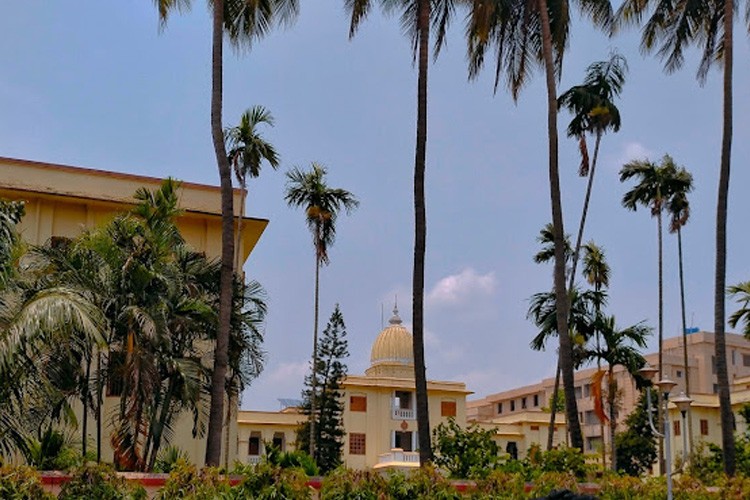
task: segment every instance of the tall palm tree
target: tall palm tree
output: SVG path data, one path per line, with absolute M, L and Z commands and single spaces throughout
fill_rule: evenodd
M 549 156 L 548 166 L 552 220 L 554 232 L 555 262 L 554 278 L 559 332 L 568 332 L 568 312 L 565 262 L 564 233 L 558 159 L 557 100 L 556 80 L 561 73 L 564 51 L 567 46 L 570 21 L 570 6 L 568 0 L 474 0 L 467 30 L 468 34 L 469 76 L 476 76 L 483 65 L 486 50 L 494 45 L 497 56 L 495 85 L 496 89 L 502 72 L 506 72 L 508 85 L 515 100 L 527 79 L 528 73 L 535 66 L 540 66 L 544 70 L 547 94 L 547 129 Z M 583 441 L 574 389 L 573 351 L 569 336 L 559 335 L 560 342 L 559 357 L 566 402 L 566 414 L 573 447 L 583 449 Z M 584 0 L 579 2 L 582 12 L 598 26 L 608 27 L 612 17 L 612 8 L 609 0 Z
M 744 324 L 743 328 L 743 332 L 745 336 L 750 338 L 750 281 L 746 281 L 729 287 L 728 291 L 731 296 L 735 297 L 737 301 L 741 304 L 741 307 L 730 316 L 729 323 L 732 328 L 736 328 L 738 324 Z
M 669 227 L 670 233 L 677 233 L 678 249 L 678 262 L 680 289 L 681 320 L 683 335 L 683 357 L 686 395 L 690 396 L 690 376 L 688 362 L 687 331 L 683 264 L 682 229 L 688 222 L 690 215 L 690 207 L 687 195 L 693 189 L 692 180 L 692 175 L 683 168 L 681 168 L 682 173 L 680 175 L 690 179 L 689 185 L 685 185 L 683 190 L 676 192 L 669 200 L 667 209 L 670 216 L 670 222 Z M 688 407 L 688 436 L 690 448 L 692 450 L 692 415 Z
M 212 8 L 212 62 L 211 66 L 212 82 L 210 114 L 211 131 L 221 188 L 222 240 L 219 317 L 218 321 L 219 327 L 214 354 L 214 365 L 211 381 L 211 397 L 206 456 L 206 465 L 218 466 L 221 458 L 221 440 L 223 421 L 225 379 L 227 373 L 231 315 L 234 265 L 234 213 L 231 168 L 227 153 L 222 126 L 223 76 L 223 38 L 225 31 L 234 46 L 251 46 L 253 42 L 263 37 L 279 23 L 289 23 L 295 18 L 298 11 L 298 0 L 262 0 L 250 2 L 243 0 L 213 0 L 208 3 Z M 166 22 L 171 11 L 189 8 L 193 0 L 154 0 L 157 7 L 162 25 Z
M 414 171 L 414 196 L 415 236 L 413 264 L 412 291 L 413 348 L 415 361 L 416 404 L 420 461 L 423 466 L 432 461 L 432 450 L 430 434 L 424 342 L 424 279 L 427 226 L 425 200 L 425 181 L 427 134 L 427 91 L 430 33 L 431 25 L 435 30 L 434 54 L 436 58 L 444 43 L 447 30 L 457 5 L 469 2 L 466 0 L 344 0 L 345 9 L 350 15 L 350 38 L 354 36 L 360 24 L 370 12 L 373 4 L 377 3 L 388 13 L 399 10 L 401 17 L 401 24 L 406 35 L 411 39 L 413 60 L 418 64 L 416 141 Z
M 608 131 L 619 132 L 621 121 L 619 110 L 612 100 L 621 94 L 627 68 L 627 62 L 623 56 L 613 52 L 609 60 L 596 62 L 588 67 L 584 83 L 570 88 L 559 97 L 558 105 L 567 109 L 572 113 L 573 117 L 567 128 L 567 136 L 578 138 L 581 155 L 579 175 L 583 177 L 589 176 L 575 246 L 573 251 L 571 275 L 569 279 L 569 289 L 574 280 L 587 217 L 602 136 Z M 587 134 L 592 134 L 596 137 L 593 157 L 590 162 L 586 138 Z
M 683 175 L 678 175 L 678 169 L 670 155 L 665 155 L 659 165 L 647 160 L 635 160 L 628 163 L 620 170 L 620 181 L 624 182 L 634 178 L 639 182 L 623 196 L 622 203 L 625 208 L 635 211 L 639 205 L 650 208 L 652 217 L 657 218 L 658 257 L 658 352 L 659 378 L 662 379 L 663 361 L 663 270 L 662 215 L 670 198 L 677 192 L 685 190 L 691 180 Z M 663 471 L 663 440 L 659 441 L 661 470 Z M 662 422 L 661 406 L 659 406 L 659 422 Z
M 733 31 L 735 16 L 735 9 L 741 6 L 733 0 L 700 0 L 689 2 L 672 2 L 668 0 L 626 0 L 618 11 L 618 18 L 625 22 L 640 22 L 649 10 L 651 14 L 643 27 L 641 45 L 646 51 L 656 50 L 658 56 L 665 60 L 664 68 L 668 72 L 676 71 L 684 64 L 684 50 L 694 44 L 703 52 L 696 75 L 702 85 L 715 62 L 723 65 L 722 134 L 716 214 L 716 244 L 714 310 L 715 351 L 718 392 L 721 412 L 722 442 L 724 469 L 727 474 L 733 475 L 735 471 L 734 421 L 731 406 L 726 354 L 725 326 L 726 320 L 726 237 L 733 123 Z
M 611 457 L 611 470 L 617 470 L 616 458 L 615 435 L 617 423 L 617 384 L 614 375 L 614 366 L 623 365 L 632 376 L 646 363 L 639 349 L 645 349 L 647 345 L 647 338 L 653 329 L 641 323 L 620 330 L 616 328 L 614 316 L 600 316 L 597 321 L 597 330 L 601 336 L 602 342 L 591 351 L 590 355 L 608 363 L 608 396 L 610 429 Z
M 310 455 L 315 456 L 315 387 L 318 347 L 319 299 L 319 275 L 321 267 L 329 263 L 328 250 L 335 241 L 338 213 L 343 209 L 348 215 L 360 204 L 355 196 L 345 189 L 328 187 L 325 177 L 328 171 L 321 165 L 313 161 L 310 171 L 304 172 L 297 167 L 286 173 L 287 181 L 285 200 L 290 207 L 300 207 L 305 210 L 307 227 L 312 234 L 315 253 L 314 325 L 313 330 L 312 368 L 312 405 L 310 417 Z
M 229 148 L 229 160 L 240 186 L 241 200 L 240 212 L 235 243 L 235 272 L 241 274 L 241 255 L 239 250 L 242 233 L 242 228 L 245 211 L 245 197 L 247 185 L 247 178 L 259 178 L 262 162 L 266 162 L 275 170 L 279 165 L 279 156 L 274 146 L 265 140 L 257 129 L 262 125 L 274 126 L 274 119 L 271 113 L 263 106 L 257 105 L 245 111 L 241 117 L 239 125 L 226 130 L 225 134 Z

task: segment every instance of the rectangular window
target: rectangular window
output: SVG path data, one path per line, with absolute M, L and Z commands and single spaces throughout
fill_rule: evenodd
M 412 393 L 407 391 L 395 391 L 395 398 L 394 402 L 395 408 L 407 410 L 412 408 Z
M 538 426 L 540 425 L 531 425 L 530 428 L 531 431 L 538 431 L 540 427 Z
M 362 433 L 349 433 L 349 455 L 366 455 L 366 434 Z
M 704 419 L 700 419 L 700 429 L 701 435 L 706 436 L 710 433 L 709 432 L 708 420 Z
M 413 433 L 410 431 L 403 432 L 399 431 L 394 431 L 394 448 L 399 448 L 403 450 L 409 452 L 414 450 L 412 445 L 413 441 Z
M 497 412 L 498 414 L 502 414 L 503 412 L 503 403 L 501 402 L 497 404 Z
M 750 367 L 750 355 L 748 354 L 743 354 L 743 366 L 746 367 Z
M 283 432 L 275 432 L 272 439 L 272 444 L 273 448 L 277 449 L 283 452 L 285 451 L 285 437 Z
M 716 384 L 713 384 L 713 394 L 718 394 L 718 384 L 714 383 Z
M 678 378 L 682 378 L 682 371 L 680 370 L 676 370 L 676 377 Z
M 350 410 L 353 412 L 367 412 L 367 400 L 366 396 L 350 396 Z
M 521 407 L 522 409 L 526 409 L 527 407 L 527 398 L 525 397 L 523 397 L 521 401 Z
M 456 417 L 456 401 L 441 401 L 441 416 L 446 417 Z
M 248 454 L 251 456 L 260 456 L 260 443 L 261 443 L 259 435 L 252 435 L 249 439 L 248 450 Z
M 731 352 L 732 365 L 735 365 L 736 363 L 736 352 L 737 351 L 733 350 Z
M 510 403 L 510 410 L 511 412 L 515 411 L 515 400 L 511 400 Z
M 589 410 L 585 412 L 584 417 L 584 424 L 586 425 L 590 425 L 599 424 L 600 422 L 598 417 L 593 410 Z
M 673 432 L 674 436 L 680 436 L 681 434 L 680 420 L 675 420 L 674 422 L 673 420 Z
M 585 384 L 583 387 L 583 397 L 586 398 L 590 397 L 591 393 L 591 384 Z
M 533 397 L 533 405 L 534 407 L 538 407 L 539 405 L 539 395 L 535 394 Z
M 575 393 L 575 398 L 577 399 L 581 399 L 582 395 L 582 389 L 580 386 L 576 386 L 574 389 Z

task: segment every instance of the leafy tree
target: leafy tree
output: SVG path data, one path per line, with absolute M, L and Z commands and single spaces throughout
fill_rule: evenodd
M 627 427 L 626 431 L 616 434 L 615 439 L 617 457 L 616 462 L 618 471 L 633 476 L 640 476 L 649 470 L 657 458 L 657 451 L 653 432 L 648 420 L 646 392 L 642 391 L 637 405 L 625 421 Z M 658 404 L 658 395 L 652 390 L 652 407 Z
M 424 349 L 424 288 L 426 237 L 427 228 L 425 198 L 425 179 L 427 144 L 427 90 L 429 58 L 430 30 L 435 29 L 434 53 L 436 58 L 445 42 L 445 37 L 457 5 L 469 3 L 464 0 L 344 0 L 345 7 L 351 18 L 349 36 L 353 37 L 362 21 L 369 13 L 373 4 L 378 2 L 386 12 L 400 11 L 402 29 L 411 41 L 413 58 L 418 66 L 416 140 L 414 171 L 414 195 L 415 235 L 412 288 L 412 311 L 416 401 L 420 463 L 425 467 L 432 459 L 432 449 L 430 437 L 426 368 Z
M 300 207 L 305 210 L 307 227 L 312 234 L 315 253 L 315 287 L 312 364 L 311 393 L 316 394 L 318 359 L 319 287 L 320 267 L 329 263 L 328 250 L 334 243 L 336 235 L 336 224 L 339 212 L 343 209 L 348 215 L 360 204 L 352 193 L 344 189 L 328 187 L 325 177 L 328 171 L 321 165 L 313 162 L 310 171 L 304 172 L 297 167 L 286 173 L 287 185 L 284 199 L 290 207 Z M 315 433 L 316 398 L 311 398 L 309 451 L 311 456 L 316 456 L 315 449 Z
M 349 356 L 346 328 L 343 317 L 337 304 L 322 335 L 317 358 L 318 366 L 306 379 L 307 390 L 303 394 L 303 411 L 311 417 L 298 429 L 298 446 L 302 449 L 308 448 L 311 434 L 316 441 L 313 456 L 322 473 L 326 474 L 340 465 L 345 433 L 343 426 L 343 417 L 344 405 L 341 384 L 347 373 L 347 367 L 343 360 Z M 314 421 L 314 435 L 310 430 Z
M 499 449 L 493 438 L 494 430 L 484 429 L 475 424 L 463 429 L 451 417 L 447 422 L 439 424 L 433 431 L 435 454 L 435 465 L 448 471 L 451 478 L 460 479 L 470 479 L 485 478 L 499 463 Z
M 218 328 L 214 353 L 214 366 L 211 376 L 211 398 L 206 455 L 206 465 L 218 466 L 220 462 L 226 377 L 228 365 L 233 296 L 234 268 L 234 215 L 231 167 L 222 128 L 223 76 L 223 38 L 226 32 L 231 43 L 237 47 L 244 46 L 250 47 L 254 41 L 263 37 L 279 23 L 288 23 L 296 16 L 298 9 L 298 0 L 266 0 L 255 2 L 248 2 L 244 0 L 213 0 L 208 3 L 212 10 L 212 56 L 211 73 L 212 79 L 210 125 L 221 188 L 222 242 Z M 191 6 L 191 0 L 155 0 L 161 22 L 165 24 L 171 11 L 185 9 Z

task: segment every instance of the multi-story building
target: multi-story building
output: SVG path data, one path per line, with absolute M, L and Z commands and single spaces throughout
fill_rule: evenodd
M 342 383 L 342 392 L 344 403 L 343 423 L 346 433 L 343 458 L 347 466 L 359 469 L 393 467 L 418 467 L 416 405 L 412 335 L 403 325 L 395 309 L 388 326 L 379 333 L 372 346 L 370 364 L 364 375 L 348 375 Z M 296 438 L 296 428 L 307 418 L 291 408 L 277 412 L 240 411 L 239 419 L 238 459 L 248 462 L 257 462 L 264 451 L 264 443 L 271 442 L 283 449 L 291 449 Z M 463 382 L 427 381 L 430 424 L 434 426 L 452 417 L 462 426 L 466 421 L 465 400 L 469 392 Z
M 687 335 L 688 362 L 686 371 L 683 352 L 684 340 L 682 336 L 664 339 L 662 377 L 677 382 L 673 395 L 686 391 L 686 382 L 689 376 L 690 396 L 694 401 L 691 411 L 692 428 L 688 431 L 694 438 L 720 443 L 720 425 L 718 410 L 714 333 L 699 331 Z M 533 443 L 546 444 L 549 425 L 549 405 L 553 395 L 554 377 L 549 377 L 537 383 L 489 395 L 483 398 L 467 402 L 467 417 L 469 421 L 502 429 L 515 428 L 516 432 L 498 433 L 498 439 L 504 448 L 518 449 L 521 454 Z M 598 369 L 594 367 L 575 372 L 575 391 L 586 452 L 594 452 L 609 444 L 608 424 L 603 427 L 596 413 L 593 379 Z M 732 403 L 738 406 L 748 388 L 746 382 L 750 376 L 750 342 L 741 335 L 727 333 L 726 338 L 729 377 L 732 384 Z M 623 430 L 625 419 L 635 407 L 639 394 L 633 377 L 621 366 L 615 366 L 614 373 L 618 389 L 618 408 L 617 417 L 618 431 Z M 564 411 L 557 415 L 554 444 L 565 442 L 566 436 Z M 658 366 L 658 353 L 645 354 L 646 361 L 653 366 Z M 680 431 L 680 423 L 674 422 L 675 434 Z M 673 449 L 681 454 L 681 441 Z M 601 390 L 606 391 L 606 379 Z
M 155 191 L 160 185 L 163 179 L 0 157 L 0 199 L 24 201 L 25 215 L 19 226 L 22 237 L 29 244 L 40 245 L 55 237 L 74 238 L 85 229 L 90 229 L 107 222 L 117 214 L 133 207 L 135 190 L 143 187 Z M 180 207 L 183 212 L 176 222 L 188 245 L 214 259 L 221 256 L 221 219 L 220 188 L 213 186 L 182 182 L 180 193 Z M 175 427 L 173 442 L 178 444 L 195 464 L 202 464 L 205 456 L 205 438 L 192 438 L 192 416 L 186 415 Z M 242 234 L 238 250 L 241 262 L 245 263 L 268 223 L 266 219 L 248 218 L 243 219 Z M 103 414 L 107 416 L 118 403 L 119 398 L 111 396 L 105 398 Z M 112 462 L 113 453 L 108 438 L 103 440 L 103 459 Z M 236 440 L 236 419 L 230 419 L 231 424 L 225 430 L 232 442 Z M 239 190 L 234 190 L 234 205 L 238 211 L 244 201 Z M 92 424 L 88 432 L 89 438 L 93 443 L 95 430 Z M 225 458 L 231 463 L 235 451 L 233 447 Z M 81 407 L 76 408 L 80 422 Z

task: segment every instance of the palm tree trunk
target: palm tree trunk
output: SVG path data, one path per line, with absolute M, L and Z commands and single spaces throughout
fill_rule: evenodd
M 552 400 L 550 404 L 550 422 L 548 430 L 547 443 L 547 452 L 553 448 L 553 441 L 555 430 L 555 424 L 557 409 L 557 403 L 559 390 L 561 371 L 558 357 L 555 379 L 552 396 Z
M 420 463 L 423 468 L 433 460 L 431 445 L 424 345 L 424 319 L 423 315 L 426 236 L 425 182 L 427 125 L 427 94 L 429 42 L 430 0 L 418 0 L 418 14 L 419 48 L 417 122 L 414 179 L 415 233 L 413 279 L 413 348 L 415 359 L 416 402 Z
M 162 402 L 160 414 L 156 426 L 152 435 L 151 444 L 150 456 L 146 455 L 145 458 L 148 458 L 147 467 L 149 471 L 153 469 L 161 444 L 163 432 L 171 413 L 171 403 L 175 388 L 174 382 L 170 379 L 169 385 L 163 401 Z
M 613 374 L 613 367 L 610 363 L 608 378 L 609 386 L 608 396 L 609 400 L 610 433 L 611 464 L 611 468 L 613 471 L 617 471 L 616 448 L 615 444 L 616 424 L 615 404 L 616 392 L 616 383 Z
M 569 282 L 568 291 L 572 290 L 575 280 L 576 270 L 582 244 L 583 237 L 593 185 L 595 171 L 602 133 L 597 131 L 593 158 L 588 177 L 587 189 L 586 192 L 580 221 L 573 256 L 572 267 Z
M 316 251 L 315 287 L 314 296 L 314 326 L 313 343 L 312 366 L 311 389 L 311 408 L 309 424 L 310 431 L 309 442 L 309 453 L 311 457 L 315 457 L 316 443 L 315 435 L 316 420 L 317 384 L 317 374 L 318 352 L 317 348 L 318 342 L 319 303 L 319 274 L 321 263 L 320 253 Z
M 208 427 L 205 462 L 207 466 L 219 466 L 221 457 L 225 380 L 228 363 L 228 349 L 232 298 L 234 247 L 234 215 L 231 171 L 226 152 L 222 127 L 223 49 L 223 14 L 224 4 L 223 0 L 213 0 L 212 58 L 211 130 L 221 185 L 222 231 L 222 246 L 220 280 L 219 325 L 214 355 L 214 365 L 211 380 L 211 400 Z
M 234 248 L 235 258 L 234 269 L 238 275 L 241 275 L 242 266 L 241 257 L 241 242 L 243 227 L 243 221 L 245 213 L 246 185 L 244 180 L 240 181 L 241 198 L 240 214 L 237 225 L 237 231 Z
M 83 406 L 82 425 L 82 454 L 85 460 L 87 452 L 87 437 L 88 423 L 89 389 L 90 374 L 92 361 L 88 353 L 86 361 L 85 379 L 83 389 L 82 402 Z
M 100 350 L 97 350 L 97 395 L 96 418 L 96 441 L 97 445 L 96 458 L 97 463 L 101 463 L 101 445 L 102 423 L 101 419 L 102 417 L 102 403 L 103 393 L 102 374 L 102 362 Z
M 572 446 L 583 450 L 583 441 L 574 389 L 574 373 L 572 344 L 568 329 L 569 304 L 565 280 L 565 265 L 564 236 L 558 160 L 557 102 L 554 66 L 552 50 L 552 41 L 549 14 L 546 0 L 539 0 L 539 6 L 542 29 L 542 49 L 544 61 L 547 91 L 548 113 L 549 169 L 550 195 L 554 236 L 555 258 L 554 276 L 555 294 L 557 306 L 556 316 L 560 342 L 559 356 L 566 402 L 566 415 Z
M 657 201 L 660 205 L 657 213 L 658 235 L 658 316 L 658 380 L 663 379 L 663 259 L 662 214 L 661 199 Z M 663 437 L 659 437 L 658 444 L 658 454 L 661 474 L 665 473 L 664 441 Z M 657 408 L 657 416 L 659 432 L 663 432 L 664 416 L 660 396 Z
M 726 356 L 725 329 L 726 258 L 726 233 L 733 119 L 732 114 L 733 29 L 733 0 L 724 0 L 724 32 L 723 47 L 724 51 L 723 98 L 723 124 L 721 162 L 717 202 L 716 231 L 716 249 L 714 323 L 715 337 L 715 353 L 717 369 L 717 380 L 721 413 L 722 442 L 724 470 L 730 476 L 735 474 L 735 445 L 733 431 L 733 416 L 731 408 Z
M 681 315 L 683 334 L 683 353 L 685 384 L 685 391 L 687 396 L 690 396 L 690 384 L 687 339 L 686 312 L 685 299 L 684 277 L 683 268 L 683 255 L 682 246 L 681 227 L 677 226 L 678 252 L 678 261 L 680 286 Z M 692 452 L 693 435 L 692 430 L 692 415 L 689 407 L 687 413 L 687 419 L 688 427 L 685 431 L 688 435 L 689 450 Z

